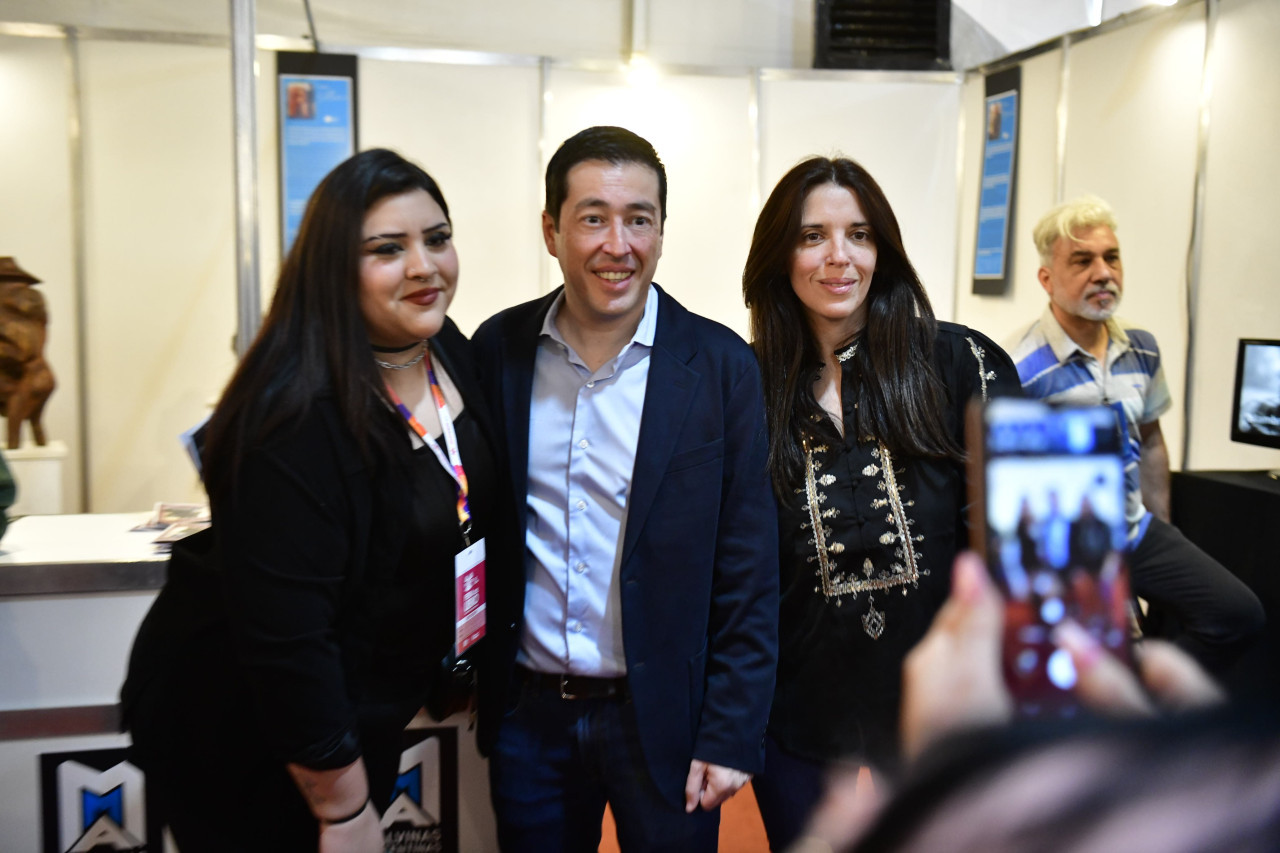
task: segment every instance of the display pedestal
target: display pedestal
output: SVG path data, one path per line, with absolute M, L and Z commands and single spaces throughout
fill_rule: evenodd
M 8 511 L 10 517 L 30 515 L 56 515 L 64 513 L 63 490 L 63 469 L 68 453 L 65 442 L 54 440 L 42 447 L 32 444 L 25 444 L 17 450 L 4 450 L 3 454 L 17 485 L 17 501 Z

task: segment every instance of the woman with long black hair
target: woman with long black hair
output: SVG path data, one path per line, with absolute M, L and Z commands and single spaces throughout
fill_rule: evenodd
M 836 759 L 855 759 L 885 766 L 896 757 L 901 664 L 908 650 L 922 637 L 947 594 L 948 571 L 955 553 L 966 545 L 962 414 L 970 398 L 1021 392 L 1017 374 L 1007 355 L 987 337 L 960 325 L 936 322 L 927 294 L 906 254 L 897 220 L 882 190 L 864 168 L 849 159 L 809 158 L 779 180 L 759 215 L 742 281 L 764 380 L 772 477 L 779 504 L 782 574 L 778 678 L 766 745 L 766 772 L 753 783 L 773 849 L 782 850 L 797 837 L 821 795 L 825 772 Z
M 234 374 L 208 425 L 202 470 L 212 509 L 212 529 L 177 545 L 166 585 L 139 631 L 122 697 L 137 764 L 146 771 L 150 790 L 182 851 L 382 851 L 379 811 L 387 807 L 398 770 L 402 732 L 419 707 L 448 690 L 455 662 L 477 653 L 455 621 L 455 570 L 475 573 L 474 553 L 501 510 L 498 453 L 463 336 L 446 316 L 459 276 L 448 206 L 429 174 L 389 150 L 370 150 L 342 162 L 316 189 L 288 256 L 264 328 Z

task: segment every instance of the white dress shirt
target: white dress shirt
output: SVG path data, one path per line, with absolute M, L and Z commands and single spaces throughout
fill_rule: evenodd
M 615 358 L 592 373 L 555 327 L 555 319 L 565 300 L 562 293 L 546 314 L 536 356 L 530 415 L 526 545 L 526 589 L 523 630 L 518 662 L 535 671 L 615 678 L 626 674 L 619 586 L 620 557 L 658 309 L 657 290 L 650 287 L 636 334 Z

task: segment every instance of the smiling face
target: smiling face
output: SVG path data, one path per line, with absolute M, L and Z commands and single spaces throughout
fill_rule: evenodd
M 877 252 L 874 236 L 857 197 L 849 190 L 837 184 L 828 183 L 814 187 L 805 197 L 798 240 L 792 252 L 790 267 L 791 286 L 802 304 L 811 328 L 820 341 L 837 343 L 846 340 L 866 324 L 866 300 L 876 266 Z
M 1100 225 L 1078 229 L 1071 234 L 1074 239 L 1059 236 L 1054 243 L 1050 266 L 1039 268 L 1039 281 L 1049 295 L 1054 313 L 1065 326 L 1070 325 L 1070 317 L 1095 322 L 1104 322 L 1114 314 L 1120 302 L 1123 286 L 1123 275 L 1118 241 L 1111 227 Z
M 359 304 L 370 340 L 375 346 L 398 347 L 431 337 L 441 329 L 455 290 L 459 268 L 457 256 L 451 238 L 451 227 L 441 207 L 425 190 L 417 189 L 378 200 L 366 213 L 361 234 Z
M 638 324 L 662 248 L 663 239 L 657 174 L 650 167 L 636 163 L 613 164 L 603 160 L 586 160 L 568 170 L 567 195 L 558 213 L 558 223 L 549 213 L 543 213 L 543 232 L 547 249 L 560 262 L 565 284 L 564 312 L 572 322 L 589 329 L 606 330 L 633 328 Z

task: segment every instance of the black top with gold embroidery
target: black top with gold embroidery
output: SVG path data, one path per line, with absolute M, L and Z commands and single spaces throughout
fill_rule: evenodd
M 894 457 L 877 439 L 854 435 L 854 373 L 848 360 L 857 341 L 841 355 L 845 437 L 839 447 L 827 443 L 808 447 L 805 483 L 796 490 L 796 499 L 779 506 L 782 575 L 778 677 L 769 730 L 784 751 L 823 763 L 852 753 L 882 764 L 896 756 L 901 664 L 906 653 L 924 634 L 948 592 L 951 560 L 967 543 L 964 513 L 966 487 L 963 466 L 948 460 Z M 971 396 L 1021 395 L 1017 371 L 1006 353 L 985 336 L 957 324 L 939 323 L 932 362 L 947 392 L 946 425 L 962 447 L 964 409 Z

